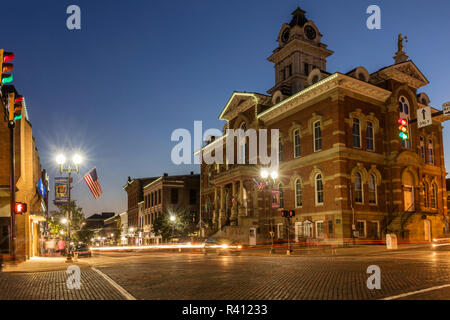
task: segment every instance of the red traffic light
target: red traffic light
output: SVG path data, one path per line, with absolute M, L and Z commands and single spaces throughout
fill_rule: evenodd
M 289 218 L 294 217 L 295 215 L 295 210 L 284 210 L 281 212 L 282 216 L 282 217 Z
M 3 62 L 8 62 L 14 60 L 15 57 L 13 52 L 4 52 L 3 55 Z
M 27 212 L 27 204 L 25 203 L 17 202 L 15 203 L 14 212 L 17 214 L 22 214 Z
M 408 123 L 409 122 L 405 119 L 401 118 L 398 120 L 398 123 L 402 126 L 406 126 Z

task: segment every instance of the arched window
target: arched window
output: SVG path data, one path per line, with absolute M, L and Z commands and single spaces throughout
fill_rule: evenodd
M 420 136 L 419 148 L 420 156 L 423 162 L 424 160 L 424 163 L 426 159 L 425 148 L 425 141 L 424 137 Z
M 431 208 L 433 209 L 437 209 L 437 187 L 435 183 L 432 184 L 431 201 Z
M 355 176 L 354 189 L 355 187 L 355 202 L 360 203 L 364 202 L 363 201 L 363 197 L 362 182 L 362 178 L 360 173 L 358 171 Z
M 429 208 L 430 206 L 430 199 L 429 186 L 427 182 L 424 182 L 424 206 L 425 208 Z
M 284 208 L 284 197 L 282 184 L 279 184 L 279 188 L 278 186 L 279 192 L 280 208 Z
M 372 151 L 374 151 L 375 146 L 374 143 L 374 132 L 373 123 L 370 121 L 367 122 L 366 135 L 366 140 L 367 150 Z
M 430 164 L 434 164 L 434 148 L 433 141 L 434 140 L 430 139 L 428 141 L 428 163 Z
M 315 178 L 315 196 L 316 204 L 323 204 L 324 202 L 324 196 L 323 183 L 322 176 L 321 174 L 317 174 Z
M 297 128 L 294 132 L 294 157 L 300 157 L 301 153 L 300 136 L 300 130 L 298 129 Z
M 409 115 L 410 111 L 409 104 L 408 100 L 403 96 L 402 95 L 399 99 L 399 109 L 400 115 L 402 118 L 409 119 Z
M 376 179 L 374 174 L 370 174 L 369 179 L 369 203 L 372 204 L 376 204 L 377 202 L 377 192 Z
M 321 121 L 316 121 L 314 124 L 314 151 L 317 152 L 322 150 L 322 136 L 321 125 Z
M 360 120 L 357 118 L 353 118 L 352 134 L 353 136 L 353 147 L 357 148 L 361 148 L 361 137 Z
M 302 205 L 302 187 L 300 179 L 297 179 L 295 183 L 295 206 L 297 207 L 301 207 Z

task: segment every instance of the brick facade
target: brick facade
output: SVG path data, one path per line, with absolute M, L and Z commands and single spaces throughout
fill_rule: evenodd
M 434 117 L 431 126 L 419 130 L 416 121 L 417 110 L 430 104 L 428 97 L 417 90 L 429 82 L 412 61 L 401 61 L 370 74 L 361 66 L 347 73 L 327 73 L 324 61 L 331 53 L 320 41 L 320 37 L 301 36 L 307 26 L 318 28 L 304 17 L 304 12 L 295 10 L 292 23 L 283 26 L 279 39 L 279 46 L 269 60 L 275 63 L 275 70 L 285 70 L 290 75 L 276 76 L 276 86 L 268 91 L 272 96 L 255 93 L 235 92 L 218 118 L 227 122 L 223 130 L 240 128 L 279 130 L 282 153 L 278 171 L 279 177 L 273 183 L 273 188 L 282 190 L 284 209 L 295 210 L 297 216 L 291 221 L 290 234 L 297 241 L 340 241 L 355 237 L 368 242 L 382 240 L 387 233 L 395 233 L 404 241 L 426 241 L 447 235 L 447 202 L 442 131 L 443 117 Z M 202 209 L 209 220 L 209 234 L 219 238 L 229 238 L 247 243 L 256 231 L 256 242 L 265 242 L 270 239 L 269 231 L 273 231 L 276 238 L 286 239 L 286 220 L 280 216 L 280 209 L 271 209 L 270 187 L 258 191 L 254 180 L 261 181 L 259 165 L 201 164 L 201 187 Z M 399 136 L 398 118 L 405 118 L 411 121 L 408 141 L 403 143 Z M 218 137 L 203 149 L 204 154 L 212 151 L 223 139 Z M 281 38 L 285 28 L 290 28 L 290 40 Z M 315 68 L 311 61 L 320 61 L 320 68 Z M 300 144 L 295 155 L 295 143 Z

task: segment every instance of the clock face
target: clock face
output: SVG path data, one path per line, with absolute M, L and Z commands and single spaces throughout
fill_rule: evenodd
M 305 34 L 308 39 L 310 40 L 314 40 L 316 37 L 316 32 L 314 28 L 310 26 L 306 26 L 304 29 Z
M 290 32 L 289 28 L 288 28 L 284 30 L 281 37 L 281 40 L 285 43 L 289 40 Z

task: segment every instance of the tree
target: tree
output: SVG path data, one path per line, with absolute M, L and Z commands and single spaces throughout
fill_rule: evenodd
M 80 230 L 82 226 L 82 225 L 85 221 L 85 217 L 84 217 L 82 208 L 81 208 L 77 206 L 75 201 L 73 199 L 70 203 L 70 205 L 66 204 L 62 205 L 57 205 L 60 214 L 64 216 L 66 216 L 66 211 L 67 213 L 70 209 L 72 217 L 71 221 L 71 227 L 73 231 Z
M 71 201 L 70 205 L 57 205 L 58 211 L 52 213 L 48 220 L 48 224 L 51 235 L 55 237 L 61 236 L 63 231 L 63 235 L 67 235 L 68 227 L 67 229 L 67 224 L 63 224 L 62 221 L 66 217 L 66 213 L 69 208 L 72 212 L 71 227 L 72 236 L 76 239 L 76 233 L 81 229 L 83 224 L 85 220 L 83 213 L 82 208 L 76 206 L 75 201 Z
M 81 230 L 77 231 L 74 235 L 74 240 L 79 243 L 81 242 L 87 244 L 91 244 L 92 241 L 91 240 L 94 236 L 94 231 L 90 229 L 82 228 Z
M 163 239 L 167 239 L 173 236 L 179 238 L 185 238 L 193 234 L 197 229 L 197 218 L 196 214 L 189 211 L 183 208 L 178 209 L 173 211 L 165 211 L 156 218 L 153 225 L 154 231 L 156 235 L 161 235 Z M 175 217 L 174 221 L 169 220 L 171 216 Z

